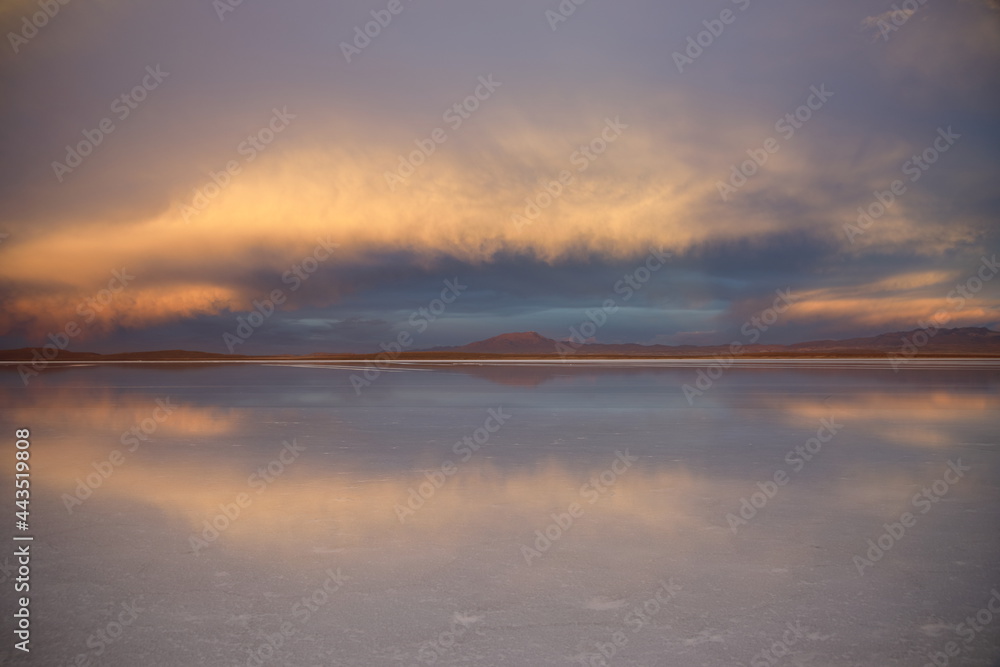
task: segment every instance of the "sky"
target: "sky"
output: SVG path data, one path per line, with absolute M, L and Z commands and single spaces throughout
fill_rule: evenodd
M 51 343 L 79 351 L 104 352 L 179 349 L 248 354 L 376 351 L 403 336 L 410 350 L 461 344 L 507 332 L 532 331 L 560 340 L 589 320 L 593 341 L 667 344 L 748 342 L 746 323 L 765 315 L 758 342 L 784 343 L 916 329 L 933 320 L 951 326 L 1000 326 L 1000 281 L 995 260 L 1000 242 L 1000 4 L 983 0 L 882 2 L 518 0 L 238 1 L 7 0 L 0 8 L 0 349 Z

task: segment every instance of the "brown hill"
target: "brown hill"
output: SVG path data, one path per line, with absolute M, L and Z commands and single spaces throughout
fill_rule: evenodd
M 983 327 L 966 327 L 931 331 L 917 330 L 887 333 L 871 337 L 803 342 L 788 345 L 772 344 L 747 345 L 739 351 L 741 356 L 754 357 L 882 357 L 895 353 L 917 356 L 1000 357 L 1000 333 Z M 732 354 L 729 346 L 611 344 L 558 341 L 532 331 L 504 334 L 465 345 L 404 352 L 400 359 L 469 359 L 562 357 L 653 358 L 700 358 Z M 377 354 L 328 354 L 247 356 L 176 350 L 124 353 L 106 355 L 63 350 L 54 358 L 55 362 L 196 362 L 215 361 L 344 360 L 361 361 L 375 358 Z M 31 362 L 35 357 L 35 347 L 0 351 L 0 362 L 15 363 Z
M 473 354 L 504 354 L 535 355 L 558 354 L 555 349 L 556 341 L 540 335 L 536 332 L 520 332 L 503 334 L 455 348 L 438 348 L 452 352 L 465 352 Z
M 933 331 L 915 330 L 881 334 L 876 336 L 838 340 L 811 341 L 792 344 L 765 344 L 745 345 L 740 353 L 750 355 L 805 356 L 809 354 L 834 355 L 842 354 L 856 356 L 863 354 L 881 356 L 892 353 L 909 353 L 914 349 L 919 356 L 928 356 L 936 354 L 1000 356 L 1000 333 L 983 327 L 965 327 Z M 482 354 L 527 356 L 572 354 L 583 356 L 644 356 L 697 357 L 731 353 L 729 345 L 698 346 L 694 345 L 660 345 L 581 343 L 549 339 L 535 332 L 505 334 L 461 346 L 434 350 L 451 354 Z

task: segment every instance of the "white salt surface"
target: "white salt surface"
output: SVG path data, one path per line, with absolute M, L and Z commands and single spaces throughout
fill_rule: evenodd
M 10 372 L 0 375 L 5 429 L 32 428 L 32 487 L 31 654 L 14 651 L 12 576 L 5 571 L 2 664 L 27 665 L 649 665 L 919 666 L 933 664 L 991 667 L 1000 661 L 1000 615 L 988 610 L 1000 580 L 999 376 L 995 369 L 951 363 L 899 371 L 859 366 L 741 365 L 729 369 L 690 405 L 681 388 L 696 381 L 698 365 L 454 366 L 382 374 L 358 395 L 349 382 L 355 370 L 243 365 L 180 370 L 92 367 L 43 374 L 27 391 Z M 156 422 L 157 399 L 169 399 L 173 412 Z M 100 478 L 115 449 L 123 458 Z M 4 460 L 5 486 L 13 476 L 12 461 Z

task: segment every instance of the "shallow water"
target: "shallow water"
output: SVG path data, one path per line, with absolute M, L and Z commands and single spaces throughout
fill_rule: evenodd
M 14 651 L 12 603 L 4 610 L 4 662 L 43 665 L 844 665 L 995 665 L 1000 653 L 1000 578 L 1000 461 L 998 441 L 1000 371 L 970 363 L 914 364 L 897 372 L 856 364 L 736 364 L 689 402 L 681 388 L 699 377 L 692 363 L 645 368 L 637 364 L 422 366 L 384 372 L 356 393 L 349 378 L 360 371 L 329 366 L 81 367 L 46 371 L 25 389 L 14 372 L 0 373 L 4 428 L 3 494 L 12 498 L 14 429 L 31 429 L 31 654 Z M 9 555 L 0 579 L 13 586 Z

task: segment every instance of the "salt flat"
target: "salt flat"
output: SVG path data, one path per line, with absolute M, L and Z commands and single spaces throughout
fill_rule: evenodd
M 47 371 L 24 389 L 13 372 L 0 375 L 6 429 L 31 428 L 33 456 L 32 653 L 15 656 L 8 641 L 0 650 L 4 663 L 51 665 L 778 665 L 865 666 L 946 664 L 990 667 L 1000 658 L 1000 569 L 1000 485 L 998 368 L 964 361 L 920 362 L 899 371 L 851 360 L 814 363 L 741 360 L 690 401 L 682 389 L 706 363 L 557 364 L 399 365 L 356 392 L 347 368 L 244 364 L 159 369 L 97 366 Z M 12 637 L 13 618 L 4 614 L 4 636 Z M 4 457 L 5 480 L 12 479 L 13 462 Z

